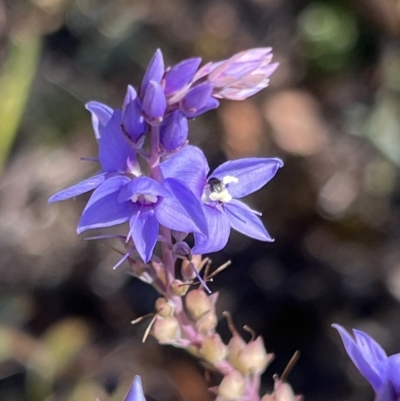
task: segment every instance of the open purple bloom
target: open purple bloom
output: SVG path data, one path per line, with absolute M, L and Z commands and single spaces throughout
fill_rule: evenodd
M 140 376 L 135 376 L 133 383 L 124 401 L 146 401 L 144 395 Z
M 196 244 L 192 251 L 199 254 L 215 252 L 223 248 L 227 243 L 231 227 L 249 237 L 265 241 L 273 241 L 254 211 L 236 199 L 244 197 L 258 190 L 273 178 L 278 170 L 283 164 L 280 159 L 270 158 L 248 158 L 224 163 L 208 176 L 209 168 L 206 158 L 201 150 L 192 146 L 187 146 L 160 165 L 165 177 L 175 177 L 185 182 L 197 197 L 201 200 L 208 227 L 208 237 L 195 233 Z
M 378 343 L 365 333 L 361 331 L 353 329 L 354 338 L 340 325 L 334 324 L 331 326 L 338 330 L 346 350 L 349 356 L 359 371 L 369 382 L 372 386 L 376 394 L 375 401 L 400 401 L 400 354 L 396 354 L 388 357 L 385 352 Z
M 203 211 L 199 201 L 186 185 L 178 180 L 171 178 L 164 179 L 161 183 L 144 176 L 133 179 L 121 175 L 117 175 L 108 179 L 95 190 L 88 202 L 82 214 L 77 230 L 78 234 L 89 229 L 108 227 L 128 222 L 130 227 L 127 242 L 131 237 L 139 254 L 146 263 L 151 257 L 158 238 L 159 226 L 160 224 L 173 230 L 189 233 L 195 232 L 207 235 L 207 227 Z

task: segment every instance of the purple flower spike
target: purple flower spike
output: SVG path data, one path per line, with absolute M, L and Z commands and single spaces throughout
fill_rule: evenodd
M 180 108 L 183 114 L 187 117 L 195 117 L 200 114 L 202 114 L 198 112 L 207 107 L 208 102 L 211 98 L 213 87 L 210 83 L 205 83 L 198 85 L 191 89 L 180 102 Z
M 140 376 L 135 376 L 133 383 L 124 401 L 146 401 L 146 400 L 144 396 L 142 385 Z
M 241 52 L 224 61 L 207 66 L 208 80 L 214 87 L 213 96 L 220 98 L 235 100 L 243 100 L 253 95 L 268 86 L 270 75 L 278 68 L 278 63 L 271 63 L 272 57 L 271 48 L 256 48 Z
M 141 137 L 144 134 L 146 126 L 144 119 L 141 113 L 141 103 L 137 96 L 136 92 L 132 86 L 128 86 L 128 88 L 123 107 L 122 114 L 122 123 L 123 129 L 125 133 L 136 147 L 141 147 L 143 143 L 144 138 Z
M 257 158 L 251 158 L 227 162 L 219 167 L 206 179 L 209 168 L 206 160 L 201 150 L 192 146 L 187 146 L 162 164 L 161 168 L 165 177 L 177 177 L 188 185 L 194 194 L 201 198 L 203 209 L 208 225 L 208 238 L 196 233 L 194 234 L 196 242 L 193 252 L 199 254 L 215 252 L 223 248 L 227 243 L 231 227 L 249 237 L 265 241 L 273 241 L 259 219 L 251 209 L 243 203 L 235 199 L 246 196 L 259 189 L 271 180 L 283 164 L 280 159 Z
M 165 86 L 164 91 L 166 96 L 172 95 L 177 92 L 183 88 L 191 81 L 201 62 L 201 58 L 191 58 L 175 65 L 166 73 L 165 78 Z
M 187 140 L 188 134 L 188 123 L 186 118 L 182 114 L 182 113 L 178 110 L 173 113 L 164 121 L 160 127 L 160 139 L 162 144 L 164 148 L 167 152 L 171 152 L 183 146 Z
M 147 87 L 150 81 L 153 81 L 160 84 L 162 79 L 165 72 L 164 62 L 162 52 L 158 48 L 154 55 L 147 68 L 144 76 L 142 82 L 140 92 L 142 99 L 147 89 Z
M 143 101 L 142 109 L 145 114 L 150 124 L 158 124 L 162 121 L 167 105 L 165 96 L 162 88 L 160 84 L 155 81 L 150 81 L 147 87 Z
M 365 333 L 361 331 L 353 329 L 354 339 L 344 328 L 336 324 L 331 325 L 339 332 L 347 353 L 359 371 L 369 382 L 372 386 L 376 394 L 375 401 L 400 401 L 400 354 L 396 354 L 388 357 L 383 349 L 370 337 Z

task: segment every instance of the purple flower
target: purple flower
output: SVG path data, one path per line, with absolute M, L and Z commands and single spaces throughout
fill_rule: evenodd
M 375 401 L 400 401 L 400 354 L 396 354 L 388 357 L 380 345 L 365 333 L 361 331 L 353 329 L 354 339 L 344 328 L 336 324 L 331 326 L 338 330 L 346 350 L 349 356 L 362 375 L 367 379 L 372 386 L 376 394 Z
M 159 228 L 160 224 L 170 229 L 187 233 L 197 232 L 207 235 L 207 227 L 204 214 L 199 201 L 186 185 L 173 178 L 164 179 L 161 183 L 144 176 L 133 179 L 118 174 L 108 179 L 95 190 L 88 202 L 83 212 L 77 228 L 78 234 L 89 229 L 102 228 L 121 224 L 129 221 L 129 233 L 127 237 L 127 241 L 132 238 L 137 251 L 146 264 L 151 259 L 158 237 Z
M 135 376 L 133 383 L 124 401 L 146 401 L 144 395 L 140 376 Z
M 236 199 L 244 197 L 258 190 L 273 178 L 277 171 L 283 164 L 280 159 L 270 158 L 250 158 L 227 162 L 218 167 L 207 179 L 209 168 L 206 158 L 201 150 L 192 146 L 187 146 L 160 165 L 165 177 L 175 177 L 185 182 L 197 197 L 201 200 L 208 227 L 208 237 L 198 233 L 194 234 L 196 242 L 193 252 L 198 254 L 215 252 L 223 248 L 227 243 L 231 227 L 250 237 L 264 241 L 273 241 L 254 211 Z
M 95 133 L 99 143 L 99 151 L 98 160 L 101 166 L 101 171 L 94 176 L 87 179 L 67 189 L 61 191 L 52 196 L 48 202 L 53 202 L 65 200 L 87 192 L 96 188 L 110 177 L 116 174 L 128 174 L 131 176 L 138 176 L 141 174 L 139 165 L 137 161 L 136 151 L 133 148 L 129 140 L 122 130 L 122 112 L 118 110 L 113 111 L 111 117 L 107 114 L 112 112 L 108 107 L 96 102 L 91 102 L 86 106 L 92 113 L 92 119 L 94 122 Z
M 187 140 L 188 134 L 188 121 L 179 110 L 177 110 L 166 118 L 160 126 L 160 141 L 163 147 L 167 152 L 171 152 L 183 146 Z

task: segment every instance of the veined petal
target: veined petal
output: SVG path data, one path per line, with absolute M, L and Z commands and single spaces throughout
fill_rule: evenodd
M 262 221 L 254 213 L 248 206 L 241 202 L 234 199 L 224 204 L 224 208 L 229 219 L 231 227 L 245 235 L 259 240 L 264 241 L 270 242 L 274 241 L 270 236 L 263 225 Z
M 247 158 L 225 162 L 210 175 L 221 180 L 227 176 L 235 177 L 238 181 L 237 183 L 232 182 L 227 186 L 230 194 L 235 198 L 241 198 L 258 190 L 270 181 L 275 175 L 278 169 L 283 166 L 283 162 L 279 159 L 275 158 Z
M 365 360 L 371 364 L 376 366 L 380 363 L 385 363 L 387 359 L 387 355 L 380 345 L 373 339 L 365 333 L 359 330 L 353 329 L 353 332 L 357 346 L 360 350 L 363 355 Z
M 173 196 L 165 199 L 155 208 L 156 216 L 161 225 L 176 231 L 188 233 L 197 232 L 207 236 L 208 232 L 207 224 L 200 201 L 185 184 L 180 181 L 173 178 L 167 178 L 162 181 L 162 185 L 167 189 L 168 189 Z
M 137 194 L 146 195 L 160 196 L 164 198 L 167 198 L 171 196 L 168 190 L 164 188 L 161 184 L 149 177 L 142 176 L 131 180 L 130 180 L 128 184 L 122 188 L 119 194 L 118 201 L 121 202 L 128 201 L 132 196 Z
M 393 386 L 394 390 L 398 397 L 400 397 L 400 354 L 394 354 L 396 355 L 389 356 L 387 360 L 386 367 L 386 380 L 388 380 L 391 384 Z
M 164 64 L 163 56 L 161 50 L 157 49 L 150 62 L 147 68 L 144 76 L 142 81 L 140 93 L 142 98 L 147 89 L 147 86 L 151 80 L 156 81 L 154 82 L 160 83 L 165 71 Z
M 105 181 L 106 177 L 106 173 L 102 173 L 91 177 L 75 185 L 61 191 L 60 191 L 49 198 L 48 203 L 65 200 L 79 195 L 87 192 L 96 188 Z
M 126 185 L 131 181 L 127 176 L 121 176 L 117 175 L 108 179 L 95 190 L 86 205 L 85 210 L 91 206 L 94 203 L 106 196 L 113 193 L 118 192 Z
M 200 198 L 203 191 L 209 169 L 207 160 L 203 152 L 199 148 L 189 145 L 188 145 L 171 157 L 162 163 L 160 165 L 164 178 L 176 178 L 185 183 L 196 196 Z
M 192 58 L 183 61 L 179 63 L 174 66 L 166 73 L 165 80 L 165 86 L 164 91 L 167 96 L 178 91 L 190 82 L 198 68 L 201 62 L 201 58 Z
M 216 252 L 224 248 L 229 239 L 230 227 L 229 219 L 224 212 L 216 208 L 204 204 L 203 209 L 206 219 L 208 227 L 208 237 L 200 234 L 194 234 L 195 240 L 195 245 L 191 252 L 194 254 L 202 254 Z
M 146 401 L 145 397 L 144 397 L 142 385 L 140 376 L 135 376 L 133 383 L 124 401 Z
M 91 101 L 85 104 L 86 109 L 91 112 L 92 119 L 92 123 L 95 133 L 96 139 L 100 139 L 100 130 L 99 132 L 100 127 L 105 127 L 108 123 L 111 118 L 113 113 L 113 109 L 106 105 L 95 101 Z
M 353 339 L 344 328 L 337 324 L 333 324 L 332 327 L 338 330 L 347 353 L 357 368 L 363 376 L 367 379 L 374 389 L 377 394 L 381 388 L 383 384 L 383 379 L 380 375 L 375 366 L 370 364 L 365 358 L 360 348 Z
M 375 401 L 398 401 L 398 399 L 395 390 L 392 385 L 388 380 L 382 387 L 377 394 Z M 398 375 L 398 370 L 397 373 Z
M 115 110 L 112 117 L 106 126 L 100 128 L 99 155 L 99 159 L 103 169 L 106 172 L 119 172 L 123 173 L 128 171 L 128 160 L 132 161 L 136 161 L 136 154 L 129 144 L 121 128 L 122 118 L 122 114 L 120 110 Z
M 137 250 L 137 251 L 145 263 L 146 263 L 151 259 L 153 252 L 155 246 L 157 241 L 159 228 L 159 224 L 154 214 L 154 209 L 149 209 L 145 210 L 141 209 L 137 214 L 130 219 L 130 233 Z
M 118 195 L 118 192 L 114 192 L 99 199 L 95 202 L 92 202 L 90 206 L 85 209 L 79 222 L 77 230 L 78 234 L 89 229 L 102 228 L 121 224 L 129 220 L 133 214 L 137 212 L 137 206 L 131 202 L 118 203 L 117 199 Z

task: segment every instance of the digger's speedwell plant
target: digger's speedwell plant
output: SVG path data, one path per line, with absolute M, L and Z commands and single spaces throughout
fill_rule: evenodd
M 283 163 L 278 158 L 245 158 L 224 163 L 211 173 L 204 153 L 198 148 L 188 144 L 189 120 L 219 106 L 220 99 L 243 100 L 268 86 L 269 78 L 279 64 L 272 62 L 271 48 L 259 48 L 241 52 L 226 60 L 207 64 L 200 68 L 201 58 L 191 58 L 166 69 L 161 51 L 156 51 L 138 89 L 129 86 L 121 109 L 113 109 L 103 103 L 89 102 L 85 107 L 91 112 L 94 131 L 99 147 L 97 162 L 101 165 L 96 175 L 52 196 L 49 202 L 62 201 L 94 189 L 78 223 L 78 233 L 127 223 L 126 235 L 108 235 L 94 238 L 118 237 L 124 245 L 123 256 L 114 268 L 125 261 L 129 262 L 135 276 L 153 286 L 161 294 L 155 305 L 156 312 L 144 338 L 150 333 L 162 344 L 170 344 L 183 348 L 203 361 L 208 367 L 221 373 L 222 381 L 210 390 L 215 393 L 219 401 L 230 400 L 257 401 L 261 398 L 259 393 L 260 377 L 274 356 L 266 352 L 262 339 L 253 335 L 249 342 L 244 341 L 235 328 L 229 314 L 225 313 L 233 338 L 225 345 L 215 330 L 217 322 L 215 310 L 218 293 L 211 294 L 206 283 L 230 262 L 210 273 L 210 260 L 199 255 L 221 250 L 227 243 L 231 229 L 261 241 L 273 241 L 261 222 L 259 214 L 239 200 L 264 186 L 273 178 Z M 275 377 L 274 393 L 263 395 L 263 401 L 288 401 L 300 399 L 282 379 Z M 140 379 L 136 379 L 126 401 L 143 401 Z

